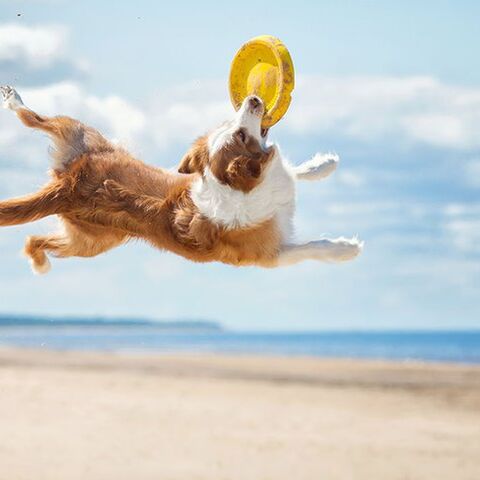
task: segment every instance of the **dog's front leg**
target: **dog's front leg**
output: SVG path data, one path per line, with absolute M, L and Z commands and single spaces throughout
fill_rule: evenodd
M 91 203 L 88 208 L 75 212 L 75 215 L 83 220 L 109 227 L 113 227 L 123 230 L 129 234 L 143 236 L 148 232 L 155 230 L 156 226 L 160 226 L 164 223 L 162 220 L 165 214 L 165 202 L 163 199 L 146 195 L 138 194 L 127 189 L 113 180 L 106 180 L 91 198 Z
M 324 154 L 317 153 L 314 157 L 298 166 L 293 167 L 293 172 L 297 179 L 304 180 L 317 180 L 322 179 L 330 175 L 337 167 L 339 160 L 338 155 L 330 153 Z
M 356 238 L 348 239 L 341 237 L 336 239 L 324 239 L 296 245 L 287 245 L 282 248 L 278 258 L 278 266 L 283 266 L 295 264 L 305 260 L 314 260 L 326 262 L 339 262 L 351 260 L 358 256 L 363 248 L 363 243 Z

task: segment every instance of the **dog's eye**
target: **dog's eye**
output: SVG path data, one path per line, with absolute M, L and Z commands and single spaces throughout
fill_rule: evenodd
M 237 131 L 236 134 L 240 141 L 244 143 L 246 139 L 246 135 L 244 131 L 240 129 L 240 130 Z

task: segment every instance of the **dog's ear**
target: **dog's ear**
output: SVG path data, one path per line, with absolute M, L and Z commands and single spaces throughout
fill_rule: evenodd
M 195 173 L 203 173 L 208 164 L 209 156 L 208 142 L 207 136 L 204 136 L 197 139 L 182 159 L 178 168 L 178 172 L 186 174 Z

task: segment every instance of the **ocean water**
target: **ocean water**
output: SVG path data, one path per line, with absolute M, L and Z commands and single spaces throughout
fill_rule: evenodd
M 65 350 L 100 351 L 155 352 L 161 353 L 182 352 L 206 352 L 246 354 L 312 356 L 334 358 L 353 358 L 432 361 L 471 363 L 480 363 L 480 331 L 404 332 L 313 332 L 291 333 L 227 332 L 223 331 L 206 333 L 168 332 L 161 328 L 149 327 L 50 327 L 0 327 L 0 346 L 13 346 Z

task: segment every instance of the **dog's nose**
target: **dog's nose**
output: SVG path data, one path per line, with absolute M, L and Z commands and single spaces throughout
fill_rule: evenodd
M 253 108 L 256 108 L 262 104 L 262 102 L 260 98 L 256 96 L 251 96 L 249 99 L 250 106 Z

